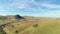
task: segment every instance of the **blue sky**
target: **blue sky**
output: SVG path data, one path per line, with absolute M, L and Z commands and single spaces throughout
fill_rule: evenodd
M 60 0 L 0 0 L 0 15 L 13 15 L 18 14 L 22 15 L 35 16 L 48 17 L 60 17 Z

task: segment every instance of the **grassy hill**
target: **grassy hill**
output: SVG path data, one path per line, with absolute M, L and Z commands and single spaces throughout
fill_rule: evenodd
M 10 24 L 8 24 L 3 27 L 3 31 L 7 33 L 5 34 L 60 34 L 60 18 L 50 18 L 42 17 L 38 17 L 26 16 L 22 16 L 27 19 L 23 20 L 18 20 Z M 6 19 L 4 20 L 0 20 L 3 22 L 11 21 L 16 20 L 15 17 L 16 16 L 10 16 Z M 0 23 L 1 23 L 2 22 L 0 22 Z

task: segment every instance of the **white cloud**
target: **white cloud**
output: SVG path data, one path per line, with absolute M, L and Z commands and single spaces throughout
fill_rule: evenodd
M 33 15 L 34 16 L 35 15 L 35 16 L 44 16 L 44 17 L 60 17 L 60 10 L 50 10 L 48 9 L 46 10 L 46 12 L 45 12 L 45 9 L 42 9 L 42 7 L 41 6 L 47 7 L 47 8 L 60 8 L 60 5 L 53 5 L 53 4 L 45 3 L 44 1 L 43 3 L 38 3 L 38 2 L 36 2 L 35 0 L 15 0 L 15 1 L 13 1 L 11 4 L 8 5 L 13 7 L 12 8 L 10 8 L 9 7 L 7 8 L 5 7 L 4 9 L 3 7 L 0 7 L 0 11 L 9 11 L 9 10 L 14 10 L 15 7 L 16 9 L 18 8 L 18 9 L 22 9 L 25 8 L 27 11 L 29 11 L 27 15 L 29 14 L 29 15 Z M 30 4 L 37 6 L 37 8 L 36 7 L 34 8 L 29 5 Z M 32 13 L 32 14 L 29 14 L 29 13 Z M 48 0 L 50 2 L 50 0 Z M 23 13 L 25 12 L 23 11 Z M 10 13 L 7 13 L 10 14 Z M 52 0 L 51 0 L 52 1 Z M 47 2 L 47 1 L 46 2 Z M 34 13 L 33 12 L 34 12 Z
M 22 9 L 23 8 L 27 8 L 28 7 L 27 2 L 27 0 L 14 0 L 16 1 L 12 1 L 14 2 L 9 5 L 15 7 L 13 8 L 18 8 Z
M 14 0 L 16 1 L 12 1 L 14 2 L 9 5 L 12 6 L 16 8 L 22 9 L 23 8 L 28 8 L 26 9 L 31 8 L 32 8 L 29 4 L 37 5 L 38 8 L 40 8 L 40 5 L 36 2 L 34 1 L 36 0 Z
M 49 4 L 47 3 L 42 3 L 41 5 L 48 8 L 60 8 L 60 5 Z

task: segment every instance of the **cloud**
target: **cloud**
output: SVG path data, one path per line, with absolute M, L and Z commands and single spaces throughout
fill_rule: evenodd
M 13 7 L 12 8 L 16 9 L 14 8 L 19 9 L 23 9 L 27 11 L 34 12 L 34 13 L 37 12 L 43 12 L 44 11 L 41 7 L 39 3 L 38 3 L 34 0 L 14 0 L 16 1 L 12 1 L 14 2 L 9 5 Z
M 38 8 L 40 8 L 40 5 L 36 2 L 34 1 L 36 0 L 16 0 L 14 1 L 9 5 L 15 8 L 23 9 L 24 8 L 28 8 L 26 9 L 30 8 L 33 8 L 33 6 L 36 10 L 36 6 Z
M 60 5 L 49 4 L 47 3 L 42 3 L 41 5 L 48 8 L 60 8 Z
M 13 9 L 26 9 L 26 10 L 34 10 L 34 11 L 37 11 L 38 10 L 40 11 L 40 10 L 43 11 L 42 7 L 40 6 L 40 3 L 38 3 L 35 0 L 5 0 L 0 2 L 5 2 L 1 4 L 5 7 L 7 5 L 7 8 L 10 8 L 11 9 L 13 8 Z M 5 5 L 5 6 L 4 5 Z
M 60 8 L 60 5 L 53 4 L 51 3 L 57 1 L 55 0 L 3 0 L 5 1 L 0 1 L 0 11 L 12 11 L 12 12 L 8 14 L 13 14 L 15 11 L 19 11 L 17 12 L 21 14 L 31 15 L 40 16 L 53 17 L 57 17 L 58 15 L 58 18 L 60 14 L 60 10 L 60 9 L 59 9 Z M 54 9 L 54 10 L 50 10 L 53 9 Z M 58 10 L 55 9 L 58 9 Z M 14 12 L 13 13 L 13 11 L 14 11 Z M 15 12 L 15 14 L 16 14 L 16 13 Z
M 14 0 L 12 4 L 9 5 L 12 6 L 15 8 L 19 8 L 20 9 L 30 7 L 28 5 L 29 1 L 27 0 L 15 0 L 15 2 Z

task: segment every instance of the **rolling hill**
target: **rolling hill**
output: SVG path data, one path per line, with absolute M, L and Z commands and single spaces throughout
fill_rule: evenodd
M 5 23 L 6 22 L 13 21 L 15 22 L 13 22 L 2 27 L 3 31 L 3 34 L 7 33 L 5 34 L 60 34 L 60 18 L 54 18 L 42 17 L 36 17 L 28 16 L 24 16 L 22 17 L 26 19 L 18 20 L 14 17 L 16 16 L 7 16 L 9 17 L 5 16 L 7 18 L 5 20 L 3 19 L 2 18 L 0 23 Z M 15 19 L 16 21 L 14 21 Z M 4 33 L 4 32 L 5 32 L 5 33 Z

